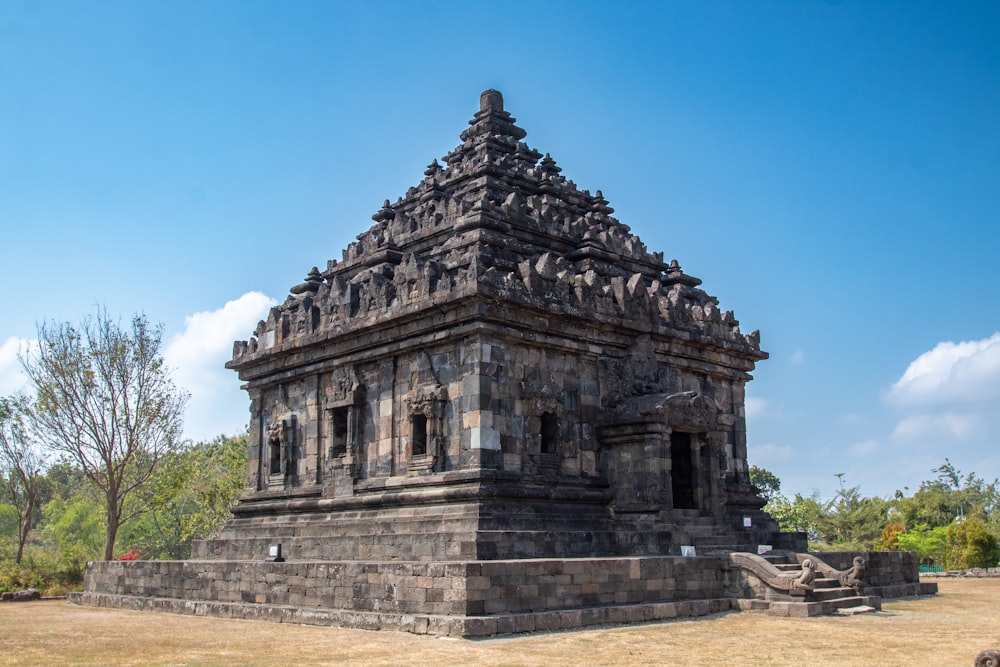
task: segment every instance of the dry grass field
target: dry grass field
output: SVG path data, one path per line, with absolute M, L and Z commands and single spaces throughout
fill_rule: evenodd
M 972 667 L 979 650 L 1000 647 L 1000 579 L 940 580 L 939 596 L 888 602 L 881 614 L 803 619 L 774 618 L 758 614 L 725 614 L 701 620 L 474 641 L 450 640 L 384 632 L 373 632 L 76 607 L 61 601 L 0 604 L 0 665 L 61 665 L 357 665 L 374 666 L 419 665 L 475 666 L 640 665 L 674 666 L 715 665 L 791 665 Z

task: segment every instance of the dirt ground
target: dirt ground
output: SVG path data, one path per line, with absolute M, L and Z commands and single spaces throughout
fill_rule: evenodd
M 942 579 L 938 596 L 886 602 L 882 613 L 855 616 L 802 619 L 775 618 L 760 614 L 725 614 L 699 620 L 472 641 L 442 639 L 387 632 L 374 632 L 77 607 L 61 601 L 0 604 L 0 664 L 5 665 L 356 665 L 538 666 L 621 665 L 697 666 L 712 664 L 778 666 L 789 665 L 973 667 L 976 655 L 985 648 L 1000 648 L 1000 579 Z

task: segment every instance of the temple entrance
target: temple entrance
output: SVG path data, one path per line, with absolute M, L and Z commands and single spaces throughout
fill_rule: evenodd
M 698 507 L 695 496 L 695 481 L 694 477 L 696 468 L 693 459 L 692 437 L 690 433 L 674 431 L 670 434 L 671 452 L 671 477 L 673 504 L 674 509 L 697 509 Z

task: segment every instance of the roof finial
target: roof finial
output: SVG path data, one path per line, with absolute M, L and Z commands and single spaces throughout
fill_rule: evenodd
M 503 112 L 503 97 L 501 93 L 493 88 L 482 92 L 480 99 L 480 111 L 486 111 L 491 109 L 497 112 Z
M 510 137 L 516 140 L 524 139 L 527 132 L 513 124 L 517 120 L 504 110 L 502 93 L 494 89 L 490 89 L 483 92 L 480 97 L 480 109 L 469 123 L 471 127 L 467 129 L 460 135 L 464 143 L 470 141 L 475 137 L 486 134 L 505 137 Z M 516 152 L 516 144 L 511 144 L 504 152 L 511 153 Z
M 383 204 L 382 209 L 372 215 L 372 219 L 377 222 L 381 222 L 394 219 L 396 215 L 395 210 L 391 207 L 388 199 L 386 199 Z
M 441 167 L 436 158 L 427 168 L 424 172 L 424 175 L 429 177 L 433 176 L 442 171 L 442 167 Z

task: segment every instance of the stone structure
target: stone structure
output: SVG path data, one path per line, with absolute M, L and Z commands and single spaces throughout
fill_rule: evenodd
M 667 264 L 616 219 L 603 195 L 578 189 L 551 157 L 528 147 L 497 91 L 483 92 L 479 109 L 457 148 L 428 167 L 420 184 L 373 215 L 375 223 L 322 272 L 315 268 L 257 328 L 251 341 L 236 343 L 230 367 L 245 381 L 252 400 L 250 486 L 222 536 L 199 547 L 195 557 L 265 559 L 267 544 L 281 542 L 288 558 L 438 560 L 655 555 L 680 554 L 679 546 L 753 548 L 760 542 L 800 547 L 795 536 L 779 535 L 748 480 L 743 390 L 756 361 L 766 358 L 756 332 L 749 335 L 674 262 Z
M 236 342 L 229 367 L 239 372 L 251 399 L 249 486 L 219 537 L 195 544 L 191 563 L 96 564 L 88 573 L 88 602 L 172 608 L 196 599 L 215 613 L 256 616 L 297 614 L 337 624 L 388 627 L 465 636 L 665 617 L 733 607 L 739 595 L 758 596 L 751 584 L 731 574 L 730 551 L 756 552 L 759 545 L 804 552 L 805 535 L 780 533 L 748 480 L 743 391 L 756 362 L 766 358 L 756 333 L 743 335 L 735 317 L 662 253 L 651 252 L 617 219 L 603 194 L 579 189 L 549 155 L 530 148 L 497 91 L 489 90 L 454 151 L 429 166 L 419 184 L 372 215 L 375 224 L 321 271 L 314 267 L 245 342 Z M 267 562 L 278 544 L 287 562 Z
M 0 596 L 0 601 L 13 601 L 17 602 L 28 601 L 33 601 L 40 600 L 42 597 L 39 590 L 32 588 L 22 590 L 9 592 L 3 592 Z
M 975 667 L 1000 667 L 1000 650 L 987 649 L 978 654 L 975 661 Z

